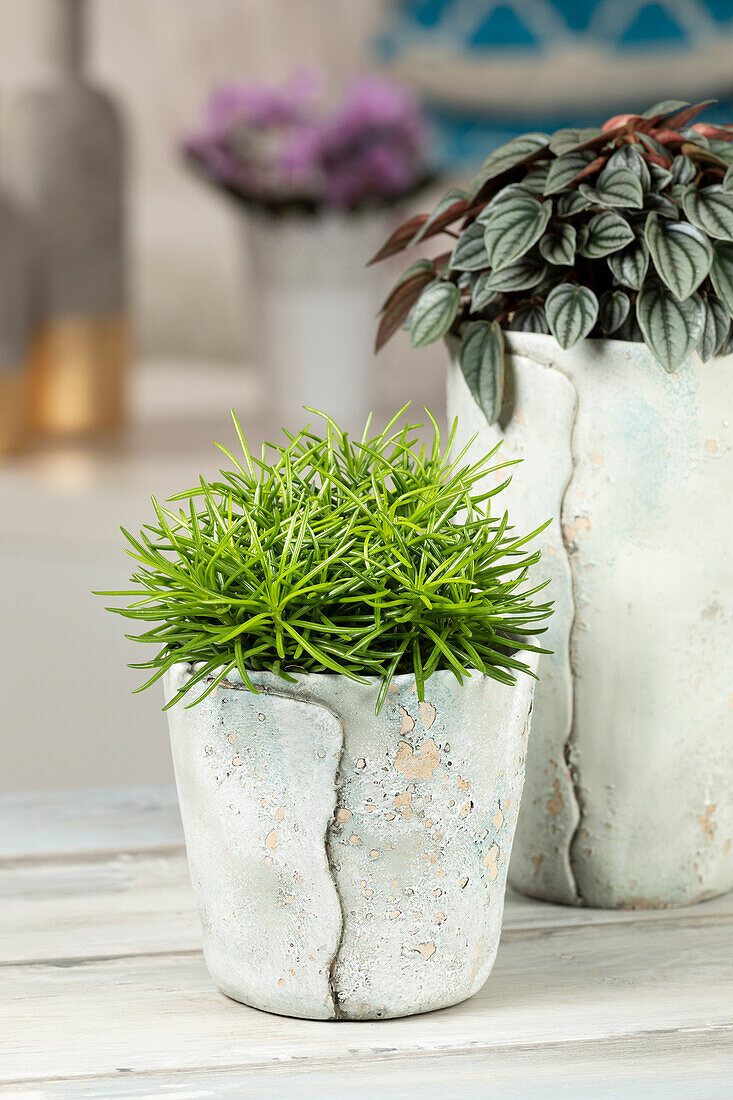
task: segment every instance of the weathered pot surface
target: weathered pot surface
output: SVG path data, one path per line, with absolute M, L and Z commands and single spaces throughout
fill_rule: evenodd
M 213 979 L 226 994 L 247 1004 L 281 1014 L 321 1019 L 368 1019 L 394 1017 L 446 1007 L 473 995 L 488 977 L 498 947 L 509 858 L 521 792 L 534 681 L 523 675 L 512 689 L 476 673 L 460 687 L 451 673 L 438 671 L 426 683 L 426 701 L 419 704 L 413 676 L 396 676 L 379 717 L 374 714 L 379 684 L 360 685 L 339 676 L 307 674 L 291 685 L 271 673 L 252 673 L 260 694 L 249 693 L 235 674 L 199 705 L 187 710 L 180 703 L 169 711 L 172 747 L 191 875 L 202 918 L 205 958 Z M 178 665 L 165 678 L 169 699 L 191 673 L 191 665 Z
M 512 333 L 508 335 L 508 394 L 499 424 L 490 427 L 469 392 L 456 361 L 449 367 L 449 417 L 459 416 L 459 443 L 478 433 L 474 448 L 483 453 L 500 442 L 503 457 L 524 460 L 506 496 L 517 529 L 530 529 L 551 516 L 540 574 L 551 577 L 556 610 L 545 638 L 555 654 L 541 662 L 524 796 L 510 874 L 511 883 L 527 893 L 561 902 L 607 907 L 650 907 L 691 903 L 733 888 L 733 518 L 733 355 L 701 364 L 696 355 L 668 376 L 642 344 L 588 339 L 565 353 L 549 335 Z

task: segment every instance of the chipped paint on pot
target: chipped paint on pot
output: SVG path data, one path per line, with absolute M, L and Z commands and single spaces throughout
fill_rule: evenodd
M 507 870 L 522 787 L 534 681 L 523 675 L 512 689 L 477 673 L 460 686 L 450 672 L 436 672 L 426 683 L 426 701 L 418 702 L 413 676 L 396 676 L 379 717 L 374 715 L 379 683 L 358 684 L 340 676 L 307 674 L 291 685 L 271 673 L 252 673 L 260 694 L 249 693 L 234 674 L 199 705 L 188 710 L 180 703 L 167 712 L 190 870 L 202 920 L 205 958 L 213 979 L 226 994 L 252 1006 L 282 1014 L 312 1018 L 361 1020 L 394 1017 L 441 1008 L 467 999 L 483 985 L 493 965 L 500 934 Z M 169 699 L 191 673 L 191 665 L 178 665 L 165 678 Z
M 503 457 L 525 460 L 508 491 L 508 508 L 517 527 L 530 529 L 552 515 L 553 522 L 543 535 L 543 575 L 551 577 L 556 610 L 545 638 L 555 654 L 542 660 L 527 767 L 527 780 L 510 875 L 511 883 L 527 893 L 560 902 L 606 907 L 651 907 L 688 904 L 733 888 L 733 517 L 733 355 L 701 364 L 696 356 L 668 376 L 642 344 L 589 340 L 564 353 L 550 335 L 508 334 L 508 395 L 499 425 L 489 426 L 470 394 L 455 359 L 449 367 L 448 416 L 459 418 L 459 444 L 478 434 L 473 450 L 484 453 L 500 442 Z

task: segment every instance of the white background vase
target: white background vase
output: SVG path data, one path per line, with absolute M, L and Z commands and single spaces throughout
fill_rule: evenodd
M 252 1006 L 282 1014 L 321 1019 L 379 1019 L 432 1010 L 462 1001 L 481 988 L 492 967 L 500 934 L 507 869 L 521 793 L 534 680 L 524 675 L 512 689 L 477 673 L 460 686 L 450 672 L 436 672 L 426 683 L 426 701 L 418 703 L 413 676 L 396 676 L 379 717 L 374 715 L 379 683 L 360 685 L 338 675 L 306 675 L 292 685 L 269 673 L 251 674 L 261 693 L 249 693 L 235 674 L 200 705 L 186 710 L 181 702 L 169 711 L 172 748 L 191 875 L 202 919 L 206 962 L 213 979 L 225 993 Z M 190 677 L 190 666 L 180 664 L 166 678 L 168 699 Z
M 325 411 L 347 430 L 360 432 L 373 403 L 374 346 L 375 320 L 385 279 L 380 267 L 365 267 L 389 234 L 385 214 L 332 212 L 314 216 L 249 217 L 244 222 L 246 245 L 251 250 L 250 277 L 258 359 L 263 368 L 273 410 L 279 426 L 297 430 L 307 418 L 301 408 L 306 405 Z
M 500 423 L 490 427 L 471 396 L 456 361 L 449 366 L 448 416 L 459 416 L 459 443 L 478 433 L 475 450 L 484 453 L 500 441 L 502 456 L 522 459 L 505 498 L 513 522 L 522 531 L 554 517 L 543 537 L 544 555 L 537 576 L 550 576 L 556 608 L 546 640 L 555 653 L 541 662 L 525 791 L 510 879 L 522 891 L 562 902 L 613 907 L 655 906 L 690 903 L 733 888 L 733 356 L 701 363 L 696 355 L 668 376 L 642 344 L 589 340 L 564 353 L 549 335 L 508 333 L 508 396 Z

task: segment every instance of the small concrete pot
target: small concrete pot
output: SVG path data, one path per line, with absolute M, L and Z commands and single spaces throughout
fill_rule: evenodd
M 509 880 L 521 891 L 561 903 L 634 908 L 689 904 L 733 888 L 733 518 L 733 355 L 702 364 L 696 355 L 669 376 L 642 344 L 588 339 L 565 353 L 550 335 L 508 333 L 507 398 L 499 423 L 490 427 L 469 391 L 455 358 L 449 366 L 448 417 L 459 417 L 458 444 L 476 435 L 474 458 L 501 443 L 501 457 L 524 460 L 507 493 L 507 505 L 519 531 L 554 517 L 543 535 L 541 576 L 551 576 L 555 613 L 543 639 L 554 654 L 542 660 L 524 796 Z
M 491 971 L 500 936 L 507 868 L 522 787 L 534 680 L 522 675 L 513 689 L 477 673 L 460 686 L 450 672 L 437 672 L 426 682 L 426 701 L 418 703 L 413 676 L 396 676 L 380 715 L 375 716 L 378 683 L 360 685 L 340 676 L 308 674 L 291 685 L 269 672 L 251 675 L 261 693 L 251 694 L 234 674 L 203 702 L 187 711 L 180 702 L 168 712 L 174 762 L 191 876 L 201 913 L 205 957 L 211 976 L 224 993 L 251 1006 L 280 1014 L 307 1018 L 360 1020 L 395 1017 L 442 1008 L 466 999 L 480 989 Z M 166 696 L 170 699 L 191 674 L 191 665 L 178 665 L 166 676 Z

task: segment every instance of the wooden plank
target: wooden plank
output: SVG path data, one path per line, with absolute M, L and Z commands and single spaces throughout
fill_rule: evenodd
M 167 1100 L 227 1100 L 241 1096 L 251 1100 L 271 1100 L 275 1097 L 292 1097 L 298 1100 L 320 1100 L 337 1090 L 355 1100 L 372 1100 L 377 1095 L 403 1100 L 483 1100 L 500 1094 L 503 1100 L 611 1100 L 729 1100 L 733 1078 L 733 1031 L 713 1032 L 671 1032 L 619 1039 L 496 1049 L 489 1053 L 431 1054 L 407 1058 L 381 1053 L 378 1058 L 354 1058 L 348 1063 L 311 1063 L 294 1067 L 262 1067 L 252 1070 L 237 1068 L 158 1074 L 129 1073 L 122 1067 L 115 1076 L 71 1081 L 45 1081 L 7 1089 L 17 1100 L 78 1100 L 82 1086 L 85 1100 L 150 1100 L 166 1096 Z
M 122 851 L 140 851 L 179 847 L 184 843 L 175 789 L 171 787 L 121 787 L 33 792 L 7 793 L 0 795 L 0 861 L 34 858 L 61 858 L 81 853 L 96 854 Z
M 0 963 L 118 956 L 150 953 L 199 951 L 202 937 L 183 851 L 166 852 L 121 853 L 93 859 L 14 862 L 0 869 Z M 521 930 L 646 922 L 693 922 L 699 926 L 708 920 L 733 919 L 733 893 L 694 907 L 653 911 L 624 911 L 577 909 L 540 902 L 509 891 L 504 920 L 505 936 Z
M 733 941 L 729 920 L 657 922 L 537 931 L 516 931 L 502 943 L 494 973 L 482 991 L 469 1002 L 441 1012 L 382 1023 L 322 1023 L 277 1017 L 240 1006 L 214 990 L 199 955 L 154 956 L 56 965 L 7 966 L 0 969 L 0 1081 L 9 1082 L 135 1073 L 274 1066 L 297 1068 L 298 1060 L 347 1062 L 351 1058 L 369 1059 L 385 1053 L 401 1056 L 467 1052 L 476 1055 L 508 1047 L 618 1039 L 627 1036 L 733 1027 Z M 426 965 L 441 961 L 436 953 Z

